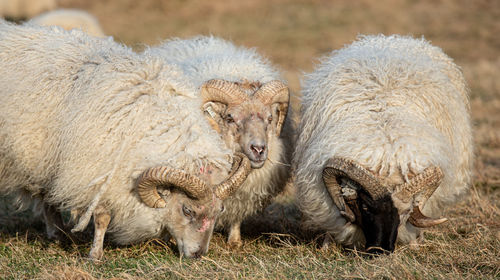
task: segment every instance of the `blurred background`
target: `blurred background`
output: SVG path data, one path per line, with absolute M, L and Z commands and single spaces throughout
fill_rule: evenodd
M 471 89 L 471 103 L 475 129 L 476 153 L 478 157 L 476 165 L 476 182 L 496 188 L 500 185 L 500 1 L 496 0 L 357 0 L 308 0 L 217 0 L 205 1 L 183 0 L 0 0 L 0 7 L 7 7 L 7 3 L 19 2 L 17 9 L 25 8 L 28 12 L 4 13 L 4 17 L 19 21 L 30 19 L 48 10 L 65 9 L 75 9 L 88 12 L 98 22 L 104 35 L 113 36 L 114 40 L 130 46 L 139 52 L 147 45 L 156 45 L 167 38 L 178 37 L 184 38 L 200 34 L 210 34 L 231 40 L 236 44 L 255 48 L 279 67 L 293 90 L 293 110 L 298 110 L 300 103 L 300 82 L 303 72 L 311 71 L 320 57 L 351 42 L 360 34 L 399 34 L 425 38 L 441 48 L 461 66 Z

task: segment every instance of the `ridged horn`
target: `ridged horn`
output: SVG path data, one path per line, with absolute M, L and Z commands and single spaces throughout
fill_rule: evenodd
M 227 180 L 216 186 L 215 187 L 215 193 L 218 198 L 222 200 L 226 199 L 228 197 L 234 193 L 240 185 L 244 182 L 251 170 L 250 160 L 242 153 L 236 153 L 234 157 L 234 162 L 232 166 L 232 170 Z
M 328 160 L 323 170 L 323 180 L 331 196 L 333 201 L 343 216 L 352 222 L 355 220 L 355 216 L 352 210 L 346 204 L 342 194 L 342 190 L 337 179 L 341 177 L 346 177 L 356 182 L 371 195 L 373 199 L 377 199 L 387 194 L 388 192 L 380 183 L 378 179 L 369 171 L 360 165 L 351 160 L 339 157 L 335 157 Z
M 137 190 L 139 196 L 146 205 L 153 208 L 162 208 L 166 206 L 165 200 L 160 196 L 157 190 L 157 187 L 163 185 L 172 185 L 187 193 L 190 196 L 196 199 L 202 199 L 210 192 L 210 188 L 202 180 L 195 176 L 184 172 L 180 170 L 165 166 L 161 166 L 157 167 L 154 167 L 147 170 L 142 173 L 138 181 Z
M 201 90 L 201 95 L 204 103 L 211 101 L 218 102 L 229 105 L 230 104 L 238 104 L 248 99 L 248 96 L 240 89 L 238 85 L 232 82 L 227 81 L 218 79 L 214 79 L 206 82 L 202 85 Z
M 339 157 L 335 157 L 328 160 L 328 161 L 325 167 L 329 167 L 332 168 L 332 171 L 335 176 L 340 176 L 347 177 L 361 185 L 364 190 L 369 193 L 374 200 L 376 200 L 388 194 L 388 191 L 372 173 L 368 170 L 362 166 L 355 162 L 349 159 Z
M 434 219 L 426 216 L 420 211 L 420 207 L 418 206 L 414 206 L 413 210 L 409 217 L 408 221 L 415 226 L 420 228 L 424 228 L 434 226 L 445 222 L 449 219 L 445 218 Z
M 265 84 L 256 92 L 254 96 L 262 102 L 263 104 L 270 105 L 277 103 L 280 105 L 278 109 L 279 113 L 277 124 L 277 135 L 279 136 L 285 120 L 288 111 L 289 99 L 289 89 L 285 84 L 278 80 L 274 80 Z
M 439 186 L 444 176 L 443 171 L 438 167 L 432 166 L 427 168 L 421 173 L 412 178 L 407 182 L 396 187 L 399 191 L 394 195 L 403 201 L 408 202 L 418 193 L 422 192 L 422 198 L 418 206 L 414 206 L 413 210 L 409 218 L 410 223 L 417 227 L 429 227 L 440 224 L 448 220 L 445 218 L 436 219 L 425 216 L 421 211 L 425 203 Z
M 346 204 L 342 194 L 341 186 L 338 184 L 335 173 L 333 168 L 325 167 L 322 174 L 323 181 L 334 203 L 339 210 L 342 216 L 344 216 L 348 221 L 353 222 L 356 220 L 355 216 L 352 210 Z

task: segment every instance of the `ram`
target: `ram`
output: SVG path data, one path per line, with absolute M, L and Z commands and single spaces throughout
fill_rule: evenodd
M 350 45 L 326 57 L 314 71 L 306 76 L 303 85 L 303 106 L 293 164 L 296 171 L 296 180 L 298 204 L 306 218 L 305 224 L 311 227 L 324 230 L 339 243 L 348 246 L 361 246 L 364 242 L 366 251 L 376 253 L 394 250 L 396 240 L 406 243 L 417 244 L 421 235 L 420 228 L 432 226 L 444 222 L 445 218 L 438 219 L 445 207 L 459 200 L 469 190 L 473 152 L 467 87 L 460 69 L 441 50 L 422 39 L 400 36 L 380 36 L 363 36 Z
M 15 196 L 21 205 L 36 199 L 44 204 L 48 232 L 54 235 L 56 226 L 62 227 L 57 211 L 70 211 L 80 213 L 73 231 L 84 230 L 93 214 L 95 229 L 90 257 L 97 260 L 103 256 L 103 238 L 107 231 L 118 244 L 128 244 L 170 234 L 175 238 L 180 254 L 189 257 L 197 257 L 206 252 L 216 219 L 222 209 L 222 201 L 240 185 L 250 170 L 248 159 L 241 155 L 233 155 L 203 117 L 195 90 L 180 70 L 150 56 L 137 54 L 128 48 L 110 40 L 92 37 L 79 30 L 66 31 L 59 27 L 46 27 L 28 24 L 21 26 L 0 22 L 0 102 L 2 106 L 0 113 L 0 191 Z
M 243 220 L 261 210 L 283 189 L 289 176 L 289 165 L 291 154 L 290 134 L 292 130 L 289 122 L 285 122 L 288 110 L 289 96 L 289 89 L 282 81 L 277 71 L 263 58 L 253 50 L 239 47 L 227 41 L 213 37 L 195 37 L 187 40 L 176 39 L 168 41 L 159 46 L 146 50 L 147 53 L 161 57 L 169 63 L 179 66 L 190 78 L 193 83 L 199 90 L 203 104 L 202 108 L 215 130 L 219 132 L 226 143 L 233 151 L 242 152 L 250 159 L 252 170 L 247 179 L 234 195 L 223 202 L 226 210 L 219 218 L 217 227 L 229 230 L 228 244 L 237 248 L 242 245 L 240 231 L 240 227 Z
M 83 10 L 69 9 L 58 9 L 41 14 L 31 19 L 32 22 L 40 25 L 49 26 L 59 26 L 67 30 L 70 30 L 75 28 L 79 28 L 91 35 L 99 37 L 106 37 L 97 19 L 92 15 Z

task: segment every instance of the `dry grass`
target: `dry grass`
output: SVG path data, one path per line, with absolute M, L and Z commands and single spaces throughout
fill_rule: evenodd
M 199 260 L 179 259 L 174 245 L 155 241 L 122 248 L 109 243 L 105 248 L 106 262 L 94 264 L 84 259 L 89 249 L 89 237 L 78 243 L 64 244 L 48 241 L 43 234 L 43 224 L 26 213 L 13 214 L 6 199 L 0 201 L 0 279 L 162 279 L 166 278 L 211 279 L 217 278 L 280 279 L 286 278 L 309 279 L 341 278 L 370 279 L 500 279 L 500 112 L 500 2 L 493 0 L 424 0 L 336 1 L 314 0 L 193 1 L 189 0 L 121 0 L 60 0 L 63 6 L 84 9 L 97 16 L 106 32 L 117 40 L 140 50 L 146 45 L 153 45 L 168 37 L 184 37 L 200 34 L 212 34 L 231 39 L 238 44 L 257 48 L 280 67 L 294 90 L 294 110 L 298 109 L 298 92 L 301 73 L 312 69 L 316 58 L 351 42 L 358 34 L 391 33 L 422 35 L 440 47 L 461 65 L 471 88 L 472 112 L 474 122 L 476 150 L 475 182 L 469 198 L 447 212 L 450 222 L 425 232 L 426 243 L 418 248 L 399 246 L 394 254 L 372 259 L 360 256 L 357 252 L 335 247 L 324 252 L 318 248 L 317 234 L 301 231 L 297 224 L 299 217 L 291 207 L 269 209 L 265 220 L 258 223 L 254 220 L 247 222 L 244 231 L 245 246 L 237 252 L 226 247 L 223 234 L 215 234 L 208 255 Z
M 356 252 L 334 247 L 326 251 L 319 249 L 319 242 L 310 234 L 300 234 L 296 223 L 290 218 L 273 222 L 267 221 L 264 226 L 247 223 L 244 247 L 238 251 L 231 250 L 225 246 L 225 237 L 219 233 L 214 236 L 209 253 L 200 260 L 179 259 L 175 247 L 156 240 L 135 246 L 119 247 L 108 244 L 105 249 L 106 258 L 103 263 L 94 264 L 85 259 L 89 243 L 63 245 L 47 241 L 41 232 L 28 225 L 20 230 L 25 234 L 3 233 L 0 237 L 0 278 L 29 279 L 93 279 L 106 278 L 133 279 L 154 279 L 171 278 L 204 279 L 227 278 L 265 279 L 304 278 L 310 279 L 341 278 L 371 279 L 376 278 L 399 279 L 494 279 L 500 277 L 500 214 L 499 210 L 500 192 L 490 190 L 487 194 L 482 186 L 480 191 L 474 188 L 469 199 L 447 212 L 450 221 L 425 233 L 426 242 L 419 249 L 400 245 L 393 254 L 376 258 L 366 258 Z M 291 234 L 275 233 L 289 230 Z

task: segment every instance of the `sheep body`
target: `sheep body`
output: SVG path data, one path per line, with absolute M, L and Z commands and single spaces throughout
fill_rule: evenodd
M 240 84 L 257 82 L 263 84 L 276 80 L 282 80 L 277 70 L 265 59 L 254 50 L 236 46 L 230 42 L 219 38 L 208 36 L 200 36 L 185 40 L 179 39 L 168 40 L 159 46 L 151 48 L 146 51 L 152 55 L 160 56 L 169 63 L 177 65 L 183 70 L 197 88 L 201 88 L 203 84 L 212 79 L 219 79 Z M 286 122 L 284 129 L 280 136 L 275 135 L 268 138 L 268 157 L 263 166 L 257 169 L 253 169 L 243 184 L 231 197 L 224 201 L 225 210 L 218 219 L 218 227 L 229 229 L 229 242 L 235 241 L 236 246 L 241 245 L 239 235 L 240 224 L 246 218 L 265 208 L 268 204 L 284 187 L 289 177 L 289 166 L 291 151 L 291 143 L 288 137 L 292 129 L 289 122 Z
M 386 181 L 389 186 L 405 182 L 411 174 L 418 174 L 431 164 L 440 167 L 444 174 L 443 181 L 424 206 L 423 213 L 433 217 L 440 215 L 445 207 L 459 200 L 467 191 L 470 186 L 473 151 L 469 110 L 468 91 L 461 71 L 442 50 L 421 39 L 399 36 L 362 36 L 352 44 L 322 59 L 321 63 L 312 73 L 305 76 L 302 92 L 303 96 L 302 113 L 293 163 L 295 169 L 298 203 L 306 218 L 306 226 L 323 229 L 332 234 L 336 241 L 345 245 L 356 245 L 363 242 L 363 234 L 358 226 L 346 222 L 328 195 L 321 175 L 326 161 L 334 156 L 352 159 Z M 406 222 L 409 205 L 391 196 L 402 218 L 402 224 L 399 228 L 398 240 L 406 243 L 415 241 L 420 231 Z M 397 190 L 390 189 L 391 194 Z
M 75 28 L 79 28 L 91 35 L 99 37 L 104 37 L 105 35 L 97 19 L 92 15 L 82 10 L 66 9 L 60 9 L 52 11 L 46 12 L 35 17 L 31 19 L 32 22 L 40 25 L 49 26 L 59 26 L 67 30 L 70 30 Z
M 131 49 L 107 39 L 94 38 L 78 30 L 66 31 L 58 27 L 45 27 L 28 24 L 21 26 L 0 22 L 0 102 L 3 108 L 0 114 L 0 192 L 17 195 L 19 201 L 29 201 L 33 196 L 42 195 L 44 202 L 57 206 L 61 210 L 74 210 L 85 212 L 100 194 L 99 205 L 105 205 L 112 216 L 108 229 L 116 243 L 123 244 L 135 243 L 153 237 L 160 237 L 168 230 L 165 218 L 174 209 L 146 207 L 134 190 L 137 177 L 147 168 L 164 165 L 183 170 L 188 173 L 202 176 L 201 171 L 210 166 L 217 170 L 208 181 L 221 182 L 231 168 L 229 160 L 232 154 L 203 117 L 195 90 L 181 71 L 155 58 L 134 53 Z

